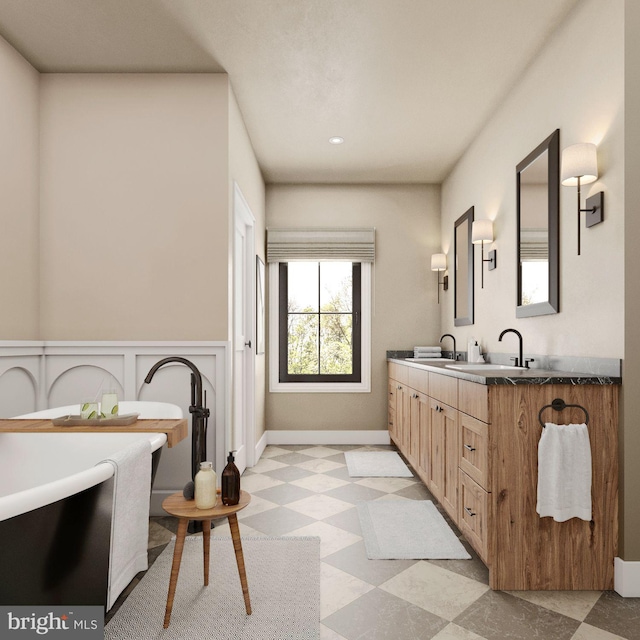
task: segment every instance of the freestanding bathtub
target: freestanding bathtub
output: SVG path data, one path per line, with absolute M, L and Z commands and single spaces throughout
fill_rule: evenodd
M 111 520 L 114 496 L 114 467 L 109 463 L 101 462 L 134 441 L 143 438 L 150 440 L 155 463 L 168 436 L 163 433 L 0 433 L 0 605 L 106 605 L 110 551 Z

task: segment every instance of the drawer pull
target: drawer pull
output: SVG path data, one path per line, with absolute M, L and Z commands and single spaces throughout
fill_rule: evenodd
M 464 448 L 471 452 L 475 451 L 476 449 L 470 445 L 465 443 L 464 446 Z
M 476 516 L 476 513 L 471 511 L 471 509 L 467 507 L 464 507 L 464 511 L 470 516 L 472 517 Z

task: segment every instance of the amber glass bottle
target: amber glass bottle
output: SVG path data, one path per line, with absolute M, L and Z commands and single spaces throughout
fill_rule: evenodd
M 227 463 L 221 477 L 221 498 L 224 505 L 235 505 L 239 503 L 240 495 L 240 473 L 234 462 L 233 450 L 228 454 Z

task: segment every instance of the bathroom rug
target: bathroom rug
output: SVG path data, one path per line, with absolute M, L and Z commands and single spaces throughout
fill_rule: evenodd
M 423 501 L 400 499 L 369 501 L 358 503 L 357 508 L 368 559 L 470 559 L 471 557 L 453 531 L 431 501 Z
M 349 451 L 344 453 L 350 478 L 351 477 L 413 477 L 413 474 L 396 451 Z
M 211 537 L 209 587 L 203 587 L 203 559 L 202 536 L 186 537 L 169 629 L 162 629 L 175 540 L 171 542 L 154 563 L 105 627 L 105 640 L 181 640 L 203 638 L 210 640 L 320 640 L 320 537 L 242 537 L 242 542 L 252 613 L 246 613 L 231 537 Z

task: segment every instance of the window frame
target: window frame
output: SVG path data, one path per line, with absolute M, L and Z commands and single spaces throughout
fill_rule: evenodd
M 279 262 L 279 382 L 307 382 L 325 384 L 333 382 L 361 382 L 361 263 L 349 261 L 352 266 L 352 304 L 350 312 L 337 312 L 339 314 L 352 316 L 352 373 L 348 374 L 292 374 L 288 373 L 288 318 L 289 314 L 288 307 L 288 262 Z M 318 317 L 318 328 L 320 329 L 322 315 L 332 315 L 336 312 L 323 312 L 320 308 L 320 299 L 318 299 L 318 311 L 310 312 L 300 312 L 300 315 L 313 315 Z M 318 272 L 318 297 L 321 290 L 321 271 L 319 267 Z M 320 264 L 327 261 L 317 260 L 309 260 L 309 262 Z M 320 344 L 318 354 L 321 352 L 322 344 Z
M 269 266 L 269 392 L 327 393 L 358 392 L 367 393 L 371 391 L 371 286 L 372 264 L 368 262 L 360 262 L 360 308 L 359 312 L 360 344 L 360 381 L 354 381 L 350 373 L 348 381 L 344 376 L 324 375 L 296 376 L 296 381 L 280 381 L 280 346 L 281 342 L 280 311 L 280 262 L 271 262 Z M 322 260 L 312 260 L 308 261 L 324 262 Z M 325 378 L 344 378 L 330 380 Z

